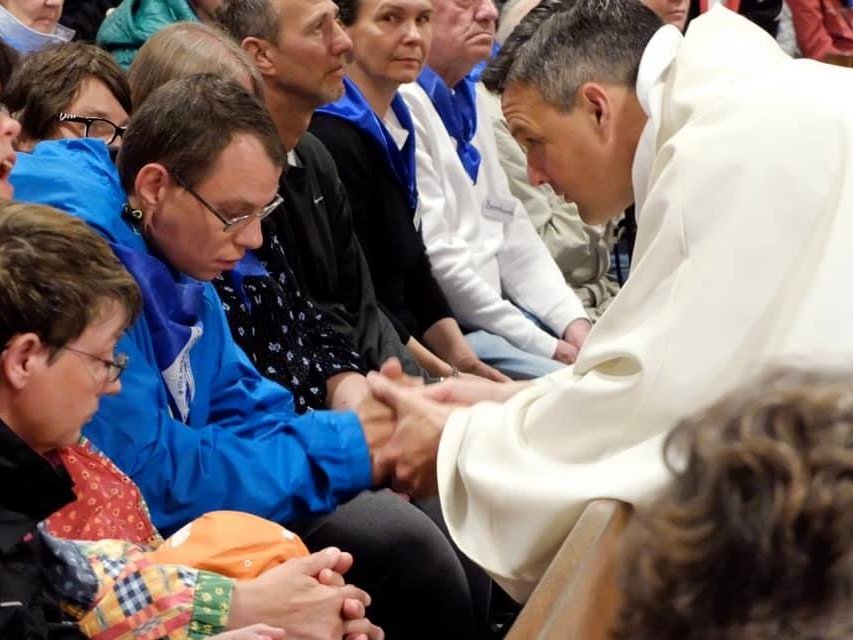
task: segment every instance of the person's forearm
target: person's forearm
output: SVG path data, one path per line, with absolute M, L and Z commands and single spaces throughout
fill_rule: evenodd
M 477 362 L 478 358 L 465 339 L 455 319 L 451 318 L 442 318 L 429 327 L 423 334 L 424 342 L 432 352 L 452 366 L 462 371 L 466 371 L 471 366 Z
M 453 367 L 445 361 L 433 353 L 412 336 L 406 343 L 406 347 L 421 367 L 427 371 L 430 375 L 437 377 L 446 377 L 452 375 L 453 371 Z
M 330 409 L 339 410 L 355 410 L 367 393 L 368 389 L 365 377 L 360 372 L 348 371 L 327 378 L 327 405 Z

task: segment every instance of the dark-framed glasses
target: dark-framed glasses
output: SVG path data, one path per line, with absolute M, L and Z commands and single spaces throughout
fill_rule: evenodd
M 178 185 L 189 193 L 196 199 L 213 215 L 223 224 L 223 230 L 227 232 L 232 232 L 245 227 L 250 222 L 256 219 L 260 221 L 267 217 L 283 203 L 282 197 L 277 193 L 270 203 L 264 206 L 259 212 L 245 215 L 226 215 L 220 212 L 210 204 L 199 194 L 185 183 L 180 177 L 170 170 L 169 172 L 173 179 Z
M 64 112 L 58 114 L 57 119 L 61 122 L 68 122 L 82 124 L 84 125 L 84 138 L 93 138 L 102 140 L 108 145 L 112 144 L 117 138 L 122 137 L 128 128 L 120 126 L 105 118 L 97 117 L 82 116 Z
M 113 360 L 105 359 L 85 351 L 70 347 L 65 346 L 61 349 L 83 356 L 100 363 L 104 366 L 105 376 L 105 380 L 98 380 L 98 382 L 107 382 L 112 383 L 117 381 L 127 367 L 129 362 L 129 358 L 126 354 L 120 353 L 115 355 Z

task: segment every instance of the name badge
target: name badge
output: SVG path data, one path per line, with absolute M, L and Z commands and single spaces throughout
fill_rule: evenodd
M 483 209 L 483 215 L 487 218 L 504 223 L 511 222 L 515 208 L 515 201 L 511 199 L 496 198 L 488 197 L 484 200 Z

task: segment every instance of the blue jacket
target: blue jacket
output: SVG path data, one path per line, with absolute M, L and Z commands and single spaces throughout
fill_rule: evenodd
M 97 33 L 96 43 L 111 53 L 122 67 L 126 70 L 130 68 L 139 50 L 149 39 L 160 30 L 174 23 L 182 21 L 198 22 L 198 18 L 187 0 L 123 0 L 116 8 L 105 17 Z
M 83 432 L 140 486 L 156 526 L 167 535 L 204 512 L 221 509 L 245 511 L 283 523 L 304 515 L 324 512 L 371 484 L 369 452 L 356 414 L 320 410 L 297 417 L 290 392 L 262 376 L 234 342 L 214 288 L 208 283 L 202 284 L 199 317 L 204 332 L 189 354 L 196 387 L 186 424 L 175 418 L 164 380 L 157 365 L 149 320 L 143 315 L 121 339 L 116 349 L 129 355 L 130 363 L 122 378 L 122 393 L 101 399 L 99 411 Z M 49 204 L 80 216 L 122 251 L 130 250 L 150 257 L 144 239 L 119 215 L 126 197 L 104 144 L 93 140 L 66 140 L 39 143 L 32 154 L 20 154 L 11 178 L 17 200 Z

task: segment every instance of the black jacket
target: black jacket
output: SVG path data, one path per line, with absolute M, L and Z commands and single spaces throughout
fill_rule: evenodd
M 418 376 L 421 372 L 401 342 L 395 328 L 379 307 L 367 264 L 353 229 L 353 221 L 346 193 L 340 181 L 334 161 L 322 143 L 309 133 L 304 133 L 294 150 L 302 166 L 289 166 L 281 179 L 280 192 L 285 203 L 270 216 L 268 224 L 273 225 L 300 287 L 327 315 L 334 329 L 348 337 L 369 368 L 376 369 L 389 357 L 395 356 L 401 359 L 407 372 Z M 266 243 L 257 253 L 273 277 L 277 277 L 275 251 Z
M 75 625 L 63 622 L 54 577 L 60 564 L 36 527 L 39 522 L 75 499 L 72 481 L 61 464 L 55 467 L 49 461 L 32 450 L 4 424 L 0 421 L 0 638 L 12 640 L 75 640 L 85 638 Z
M 452 311 L 440 287 L 434 278 L 421 234 L 415 227 L 405 190 L 396 180 L 382 148 L 370 137 L 353 124 L 341 118 L 324 114 L 315 114 L 310 129 L 325 145 L 336 162 L 339 175 L 348 195 L 357 236 L 366 257 L 379 302 L 397 328 L 403 343 L 413 334 L 420 341 L 424 332 L 439 320 L 452 316 Z
M 782 10 L 783 0 L 742 0 L 740 7 L 739 13 L 752 21 L 762 28 L 775 38 L 778 31 L 778 24 L 779 16 Z M 690 7 L 688 14 L 688 22 L 699 15 L 700 11 L 700 4 L 699 0 L 691 0 Z
M 60 21 L 63 25 L 76 30 L 75 39 L 87 42 L 95 42 L 97 33 L 108 11 L 120 4 L 121 0 L 65 0 Z

